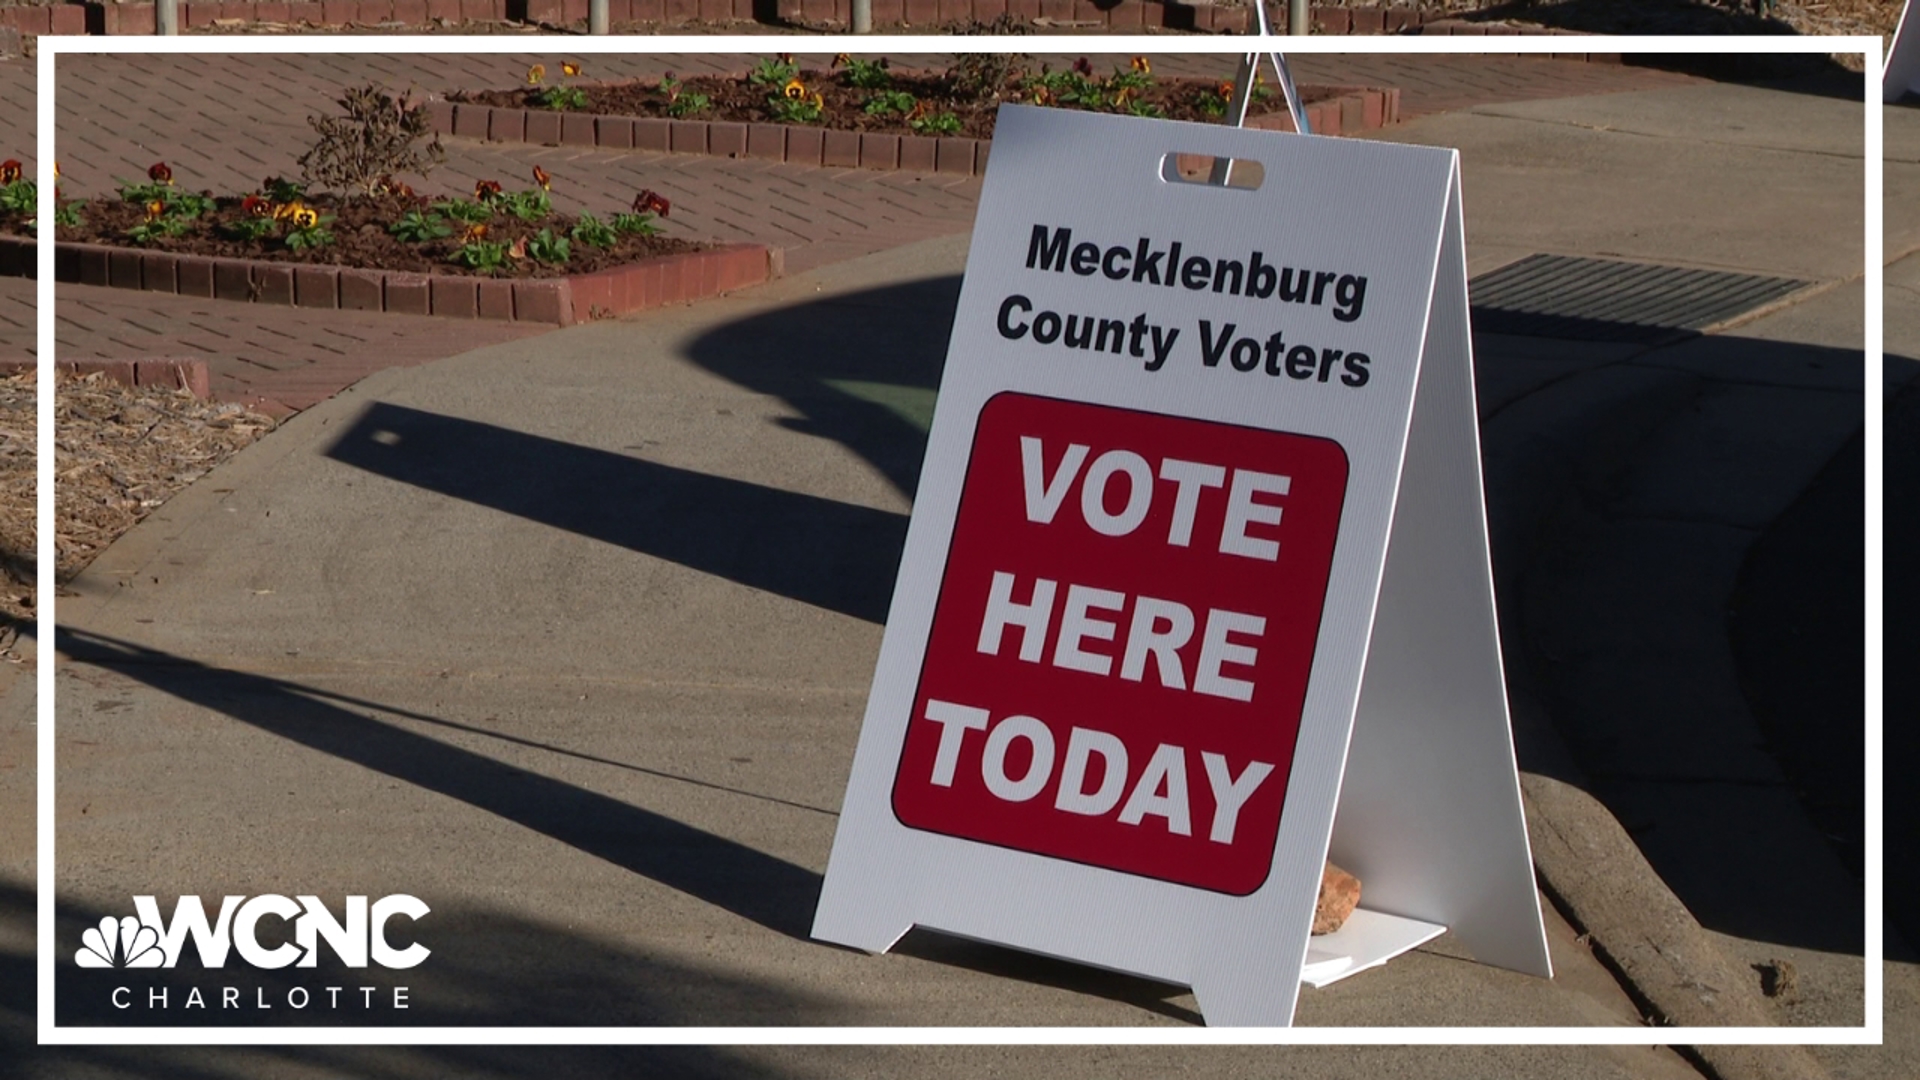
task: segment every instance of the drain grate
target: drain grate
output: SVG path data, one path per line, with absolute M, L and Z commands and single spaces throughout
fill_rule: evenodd
M 1487 333 L 1612 342 L 1651 343 L 1722 322 L 1812 284 L 1802 280 L 1587 258 L 1536 254 L 1473 279 L 1469 287 L 1474 330 Z

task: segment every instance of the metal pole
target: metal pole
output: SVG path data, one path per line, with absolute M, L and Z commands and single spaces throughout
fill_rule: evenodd
M 1288 35 L 1306 35 L 1310 33 L 1310 20 L 1309 9 L 1307 0 L 1289 0 L 1288 13 Z
M 156 26 L 156 34 L 166 36 L 177 36 L 179 32 L 179 24 L 177 0 L 157 0 L 155 8 Z
M 610 31 L 610 0 L 589 0 L 589 34 L 594 35 L 607 35 Z
M 871 0 L 851 0 L 851 29 L 854 34 L 870 34 L 872 30 L 872 11 Z

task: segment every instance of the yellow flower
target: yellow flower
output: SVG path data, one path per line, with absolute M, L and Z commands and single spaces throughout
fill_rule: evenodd
M 533 64 L 527 71 L 527 80 L 530 85 L 537 85 L 544 80 L 546 73 L 545 67 L 541 64 Z
M 312 228 L 318 224 L 318 215 L 315 210 L 302 206 L 292 216 L 292 221 L 297 228 L 303 229 Z
M 811 104 L 816 109 L 824 108 L 822 95 L 818 92 L 814 92 L 811 97 Z
M 488 234 L 489 228 L 486 223 L 474 223 L 467 226 L 465 233 L 465 240 L 476 241 L 482 239 Z
M 1134 56 L 1131 61 L 1131 67 L 1133 71 L 1143 74 L 1151 74 L 1151 67 L 1149 59 L 1145 56 Z
M 165 204 L 159 200 L 155 200 L 148 203 L 145 208 L 146 214 L 146 220 L 149 222 L 155 221 L 163 215 L 165 210 Z
M 562 67 L 563 74 L 568 77 L 576 77 L 580 75 L 583 69 L 580 64 L 573 62 L 563 62 Z
M 849 54 L 843 52 L 836 54 L 830 66 L 834 68 L 844 65 L 850 64 L 851 60 Z
M 797 101 L 803 99 L 806 94 L 805 85 L 795 76 L 783 85 L 783 92 L 786 98 Z
M 275 221 L 288 221 L 293 219 L 304 207 L 299 201 L 293 201 L 276 206 L 273 210 L 272 216 Z

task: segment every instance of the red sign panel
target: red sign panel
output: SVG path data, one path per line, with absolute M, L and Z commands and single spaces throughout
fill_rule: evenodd
M 989 401 L 980 417 L 892 798 L 898 820 L 916 828 L 1236 895 L 1257 891 L 1268 875 L 1316 642 L 1348 473 L 1346 453 L 1332 440 L 1004 392 Z

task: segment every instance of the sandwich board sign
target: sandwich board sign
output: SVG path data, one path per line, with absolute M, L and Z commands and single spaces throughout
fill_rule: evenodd
M 1495 623 L 1474 413 L 1458 157 L 1448 150 L 1003 105 L 986 174 L 914 512 L 812 935 L 880 953 L 914 925 L 1192 987 L 1209 1024 L 1289 1025 L 1302 978 L 1322 984 L 1450 930 L 1479 961 L 1550 975 L 1519 794 Z M 1365 883 L 1361 909 L 1337 934 L 1308 939 L 1322 866 L 1330 851 Z M 1210 158 L 1258 187 L 1183 181 L 1179 163 Z

